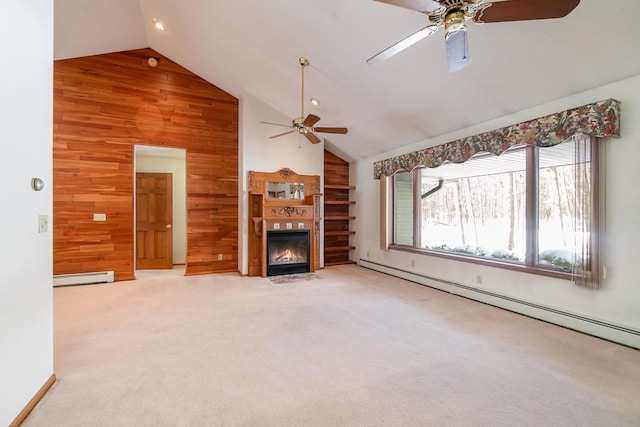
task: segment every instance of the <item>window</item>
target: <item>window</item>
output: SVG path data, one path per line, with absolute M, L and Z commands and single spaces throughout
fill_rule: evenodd
M 400 245 L 413 245 L 414 212 L 413 203 L 414 194 L 413 189 L 413 174 L 404 172 L 400 172 L 394 176 L 395 189 L 394 196 L 394 242 Z
M 518 268 L 544 274 L 589 277 L 597 254 L 596 194 L 597 184 L 593 159 L 597 159 L 597 139 L 578 135 L 552 147 L 538 147 L 531 145 L 512 146 L 500 155 L 482 152 L 463 163 L 446 162 L 435 168 L 419 167 L 410 172 L 395 173 L 393 182 L 394 208 L 393 214 L 394 248 L 424 251 L 436 255 L 462 257 L 467 260 L 497 264 L 511 268 Z

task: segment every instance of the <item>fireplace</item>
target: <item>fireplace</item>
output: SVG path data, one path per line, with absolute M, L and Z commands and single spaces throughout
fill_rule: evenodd
M 267 276 L 271 276 L 306 272 L 310 272 L 310 255 L 309 230 L 276 230 L 267 232 Z
M 289 169 L 285 168 L 275 172 L 266 172 L 248 171 L 247 189 L 249 193 L 248 206 L 248 275 L 263 277 L 304 272 L 314 272 L 320 268 L 320 237 L 321 208 L 320 175 L 299 175 Z M 287 197 L 292 188 L 305 190 L 295 198 Z

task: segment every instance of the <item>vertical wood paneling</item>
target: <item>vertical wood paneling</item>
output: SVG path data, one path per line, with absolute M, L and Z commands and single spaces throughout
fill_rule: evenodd
M 149 48 L 133 51 L 56 61 L 54 65 L 54 275 L 114 269 L 117 281 L 134 278 L 133 197 L 134 166 L 133 145 L 138 144 L 187 149 L 187 238 L 186 273 L 193 274 L 238 270 L 238 265 L 238 100 Z M 93 222 L 93 213 L 106 213 L 107 222 Z M 160 62 L 156 68 L 149 67 L 146 60 L 151 56 L 158 58 Z

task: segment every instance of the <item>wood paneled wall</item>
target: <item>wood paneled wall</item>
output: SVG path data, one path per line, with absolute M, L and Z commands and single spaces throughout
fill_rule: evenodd
M 134 278 L 134 164 L 134 144 L 183 148 L 187 150 L 187 240 L 186 275 L 238 270 L 238 100 L 232 96 L 150 49 L 142 49 L 116 53 L 55 61 L 54 66 L 53 228 L 54 238 L 54 275 L 94 271 L 115 270 L 116 280 L 125 280 Z M 94 222 L 93 213 L 105 213 L 107 218 L 106 222 Z M 157 67 L 150 67 L 146 61 L 152 56 L 159 60 Z

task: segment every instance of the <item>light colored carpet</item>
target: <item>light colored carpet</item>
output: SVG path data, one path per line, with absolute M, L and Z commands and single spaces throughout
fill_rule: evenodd
M 183 277 L 170 271 L 167 275 L 142 274 L 138 280 L 113 284 L 55 289 L 55 370 L 58 380 L 25 422 L 25 426 L 632 426 L 640 426 L 640 352 L 542 322 L 351 265 L 326 268 L 315 273 L 318 279 L 276 284 L 265 278 L 244 278 L 231 274 Z

